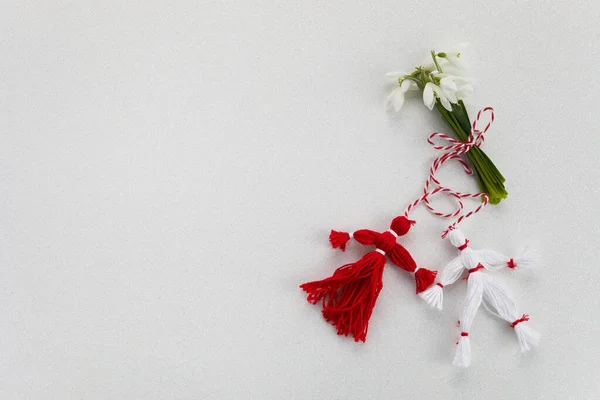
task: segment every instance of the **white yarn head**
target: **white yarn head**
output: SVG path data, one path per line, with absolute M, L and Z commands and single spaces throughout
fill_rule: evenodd
M 460 229 L 453 229 L 448 233 L 448 237 L 453 246 L 457 247 L 457 248 L 465 244 L 466 240 L 465 236 L 464 235 Z

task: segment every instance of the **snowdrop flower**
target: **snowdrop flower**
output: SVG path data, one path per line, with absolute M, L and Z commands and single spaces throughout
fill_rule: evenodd
M 413 82 L 407 79 L 402 81 L 399 87 L 395 88 L 386 99 L 386 107 L 388 110 L 392 108 L 397 112 L 401 109 L 404 103 L 405 93 L 413 87 Z
M 456 52 L 457 53 L 439 53 L 438 56 L 443 59 L 447 60 L 449 64 L 459 69 L 463 69 L 463 70 L 467 68 L 467 64 L 465 63 L 463 59 L 460 58 L 460 53 Z
M 451 102 L 449 98 L 450 97 L 440 96 L 439 99 L 444 108 L 449 111 L 452 111 L 452 107 L 451 103 L 457 104 L 457 101 Z
M 451 103 L 456 103 L 458 101 L 454 92 L 446 91 L 439 86 L 429 81 L 425 86 L 423 92 L 423 102 L 431 111 L 435 105 L 437 99 L 439 99 L 441 104 L 449 111 L 452 111 Z
M 440 86 L 446 91 L 450 91 L 454 93 L 458 91 L 458 87 L 453 76 L 448 75 L 448 76 L 443 77 L 440 81 Z
M 394 71 L 385 74 L 386 77 L 395 78 L 393 79 L 398 80 L 399 78 L 403 78 L 406 74 L 406 73 L 398 71 Z
M 461 57 L 461 52 L 465 50 L 469 45 L 469 43 L 462 43 L 456 47 L 453 51 L 447 52 L 438 53 L 437 56 L 444 60 L 446 60 L 448 64 L 460 70 L 463 70 L 467 68 L 467 65 Z
M 433 60 L 431 56 L 428 56 L 421 64 L 421 68 L 427 72 L 433 72 L 437 70 L 437 67 Z M 442 63 L 445 63 L 445 61 L 440 60 L 438 61 L 438 65 L 440 61 L 442 61 Z
M 386 99 L 386 105 L 388 109 L 400 110 L 404 104 L 406 91 L 413 89 L 421 90 L 423 102 L 427 108 L 431 110 L 435 107 L 441 116 L 455 133 L 458 140 L 467 142 L 469 131 L 468 127 L 471 123 L 468 116 L 468 112 L 463 100 L 473 92 L 473 80 L 467 76 L 467 70 L 461 52 L 466 46 L 462 45 L 459 49 L 443 52 L 431 51 L 429 57 L 407 74 L 398 72 L 390 73 L 386 75 L 395 79 L 399 84 Z M 474 156 L 475 152 L 468 152 L 467 156 L 473 164 L 478 176 L 480 186 L 490 197 L 490 203 L 497 204 L 508 195 L 503 183 L 505 179 L 487 157 Z M 463 131 L 463 127 L 468 129 Z
M 400 81 L 400 86 L 393 90 L 386 100 L 386 108 L 398 111 L 402 108 L 405 100 L 405 93 L 411 89 L 423 89 L 423 102 L 431 111 L 438 101 L 448 111 L 453 112 L 452 104 L 458 104 L 459 100 L 465 98 L 473 91 L 472 82 L 470 78 L 465 77 L 465 70 L 466 64 L 462 61 L 460 52 L 468 45 L 464 44 L 455 51 L 437 53 L 431 50 L 431 55 L 409 75 L 399 72 L 392 72 L 385 75 Z
M 473 92 L 473 88 L 471 84 L 465 84 L 461 86 L 460 86 L 458 92 L 457 90 L 456 95 L 458 99 L 464 99 L 471 95 Z
M 434 90 L 436 86 L 430 82 L 425 85 L 423 92 L 423 101 L 425 105 L 426 106 L 431 110 L 432 110 L 435 104 L 436 98 L 436 94 Z
M 447 73 L 440 73 L 434 75 L 440 78 L 440 86 L 444 91 L 448 98 L 451 103 L 456 103 L 453 97 L 455 97 L 458 99 L 463 99 L 467 97 L 473 92 L 473 88 L 471 84 L 472 79 L 461 76 L 454 75 Z

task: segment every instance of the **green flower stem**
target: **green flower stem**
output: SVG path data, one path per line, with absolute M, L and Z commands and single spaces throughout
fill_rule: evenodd
M 443 72 L 443 71 L 440 66 L 437 60 L 435 51 L 433 50 L 432 49 L 431 54 L 432 58 L 434 63 L 435 64 L 437 69 L 439 72 Z
M 481 191 L 487 193 L 491 204 L 498 204 L 502 199 L 506 198 L 508 194 L 504 186 L 505 179 L 490 159 L 480 148 L 475 146 L 466 154 L 472 164 L 477 177 L 479 187 Z M 449 111 L 444 108 L 439 101 L 436 101 L 436 108 L 442 117 L 454 132 L 459 140 L 464 142 L 468 140 L 468 132 L 470 132 L 471 126 L 463 101 L 459 101 L 458 105 L 453 105 L 453 111 Z
M 504 186 L 505 179 L 487 155 L 478 147 L 474 145 L 466 154 L 472 165 L 481 192 L 488 193 L 490 203 L 495 204 L 500 203 L 502 199 L 506 198 L 508 194 Z M 469 119 L 467 111 L 461 99 L 457 104 L 452 104 L 452 111 L 446 110 L 437 98 L 435 106 L 441 116 L 455 133 L 458 140 L 463 142 L 467 141 L 471 130 L 471 123 Z M 419 66 L 409 75 L 405 75 L 397 80 L 400 85 L 406 80 L 413 81 L 418 87 L 423 92 L 427 84 L 431 82 L 437 85 L 441 84 L 441 79 L 434 74 L 427 70 L 423 66 Z M 431 56 L 438 72 L 443 72 L 436 57 L 447 57 L 447 53 L 440 53 L 436 54 L 435 51 L 431 51 Z M 439 97 L 435 92 L 435 97 Z

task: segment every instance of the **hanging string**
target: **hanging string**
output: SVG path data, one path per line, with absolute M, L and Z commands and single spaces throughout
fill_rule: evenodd
M 441 132 L 435 132 L 430 135 L 427 142 L 436 149 L 445 152 L 433 161 L 429 171 L 429 176 L 424 185 L 423 194 L 408 205 L 404 215 L 408 218 L 410 211 L 420 203 L 424 203 L 430 212 L 437 216 L 449 219 L 457 217 L 456 221 L 447 228 L 442 235 L 442 239 L 452 230 L 465 219 L 481 211 L 489 202 L 489 195 L 483 192 L 469 193 L 456 191 L 448 187 L 443 186 L 435 176 L 437 172 L 447 161 L 454 160 L 458 161 L 462 166 L 465 173 L 469 175 L 473 175 L 473 172 L 467 163 L 461 156 L 468 152 L 473 146 L 481 146 L 484 141 L 486 133 L 495 119 L 493 107 L 485 107 L 478 112 L 476 117 L 472 124 L 472 128 L 467 141 L 462 142 L 452 138 Z M 454 198 L 457 204 L 457 208 L 451 212 L 442 212 L 437 210 L 430 202 L 430 198 L 439 193 L 446 194 Z M 463 213 L 464 209 L 463 198 L 476 199 L 481 199 L 480 205 L 467 213 Z M 478 129 L 478 125 L 482 120 L 482 116 L 487 116 L 488 120 L 485 126 L 482 130 Z M 442 146 L 438 145 L 432 141 L 436 138 L 441 139 L 450 144 Z

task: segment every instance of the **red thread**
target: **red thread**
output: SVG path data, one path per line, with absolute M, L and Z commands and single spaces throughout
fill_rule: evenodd
M 345 251 L 347 243 L 350 239 L 350 234 L 347 232 L 340 232 L 333 230 L 332 229 L 329 238 L 329 240 L 333 248 L 339 248 L 343 251 Z
M 462 251 L 468 247 L 469 240 L 467 239 L 466 239 L 464 244 L 458 247 L 458 250 Z
M 516 265 L 514 261 L 515 260 L 511 258 L 507 263 L 507 267 L 513 269 L 517 266 Z
M 468 332 L 461 332 L 461 336 L 466 337 L 470 336 L 469 335 Z
M 478 264 L 477 267 L 470 269 L 468 271 L 469 274 L 476 272 L 482 269 L 484 269 L 484 266 L 480 264 Z
M 441 288 L 445 287 L 444 286 L 444 285 L 438 282 L 437 285 L 438 286 Z
M 478 112 L 477 117 L 473 122 L 471 131 L 467 142 L 461 142 L 439 132 L 434 132 L 429 136 L 428 141 L 436 150 L 441 150 L 446 152 L 434 160 L 430 168 L 429 176 L 425 183 L 423 190 L 423 195 L 409 204 L 405 212 L 405 216 L 408 217 L 410 210 L 423 201 L 427 208 L 435 215 L 445 218 L 450 218 L 459 217 L 443 234 L 441 238 L 445 238 L 448 232 L 454 228 L 465 219 L 475 214 L 488 204 L 489 196 L 485 193 L 462 193 L 443 186 L 435 176 L 439 168 L 446 162 L 450 160 L 456 160 L 462 165 L 465 172 L 470 175 L 473 173 L 466 161 L 460 157 L 469 151 L 473 146 L 481 146 L 484 140 L 485 135 L 495 118 L 493 108 L 487 107 Z M 430 203 L 430 197 L 437 193 L 445 193 L 457 199 L 458 206 L 455 211 L 448 213 L 443 213 L 436 210 Z M 473 210 L 461 215 L 463 211 L 464 206 L 462 202 L 462 198 L 469 198 L 473 199 L 482 198 L 481 204 Z M 489 113 L 489 121 L 482 131 L 477 128 L 483 113 Z M 432 140 L 438 137 L 450 143 L 450 145 L 444 146 L 438 146 Z M 434 190 L 429 190 L 432 183 L 438 186 Z
M 529 320 L 529 315 L 525 314 L 523 314 L 520 318 L 511 323 L 510 326 L 513 328 L 515 328 L 516 325 L 522 322 L 530 321 Z

